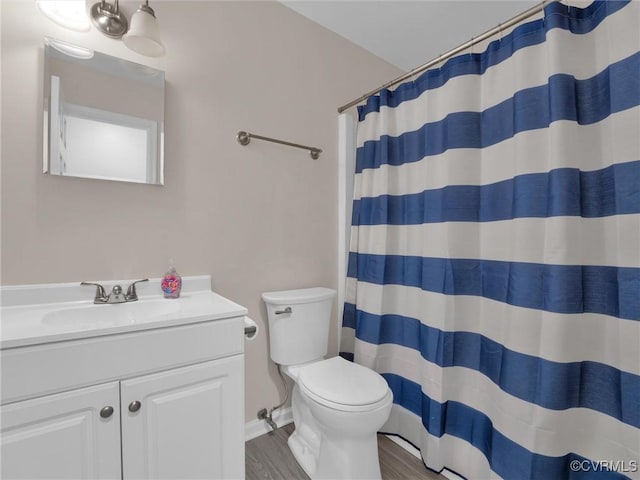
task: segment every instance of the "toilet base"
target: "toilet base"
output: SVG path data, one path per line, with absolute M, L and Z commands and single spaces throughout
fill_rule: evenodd
M 365 439 L 360 439 L 357 443 L 349 442 L 334 442 L 320 447 L 320 457 L 316 460 L 316 455 L 301 435 L 297 435 L 294 430 L 287 443 L 296 461 L 310 478 L 314 480 L 324 479 L 329 480 L 347 479 L 360 480 L 373 480 L 382 478 L 377 453 L 378 445 L 376 436 Z M 370 461 L 358 461 L 354 462 L 354 458 L 366 458 Z
M 296 431 L 294 431 L 287 441 L 289 447 L 297 462 L 310 478 L 314 478 L 316 470 L 316 457 L 311 449 L 300 435 L 296 435 Z
M 335 480 L 381 480 L 381 474 L 378 455 L 377 434 L 365 438 L 344 441 L 335 439 L 325 442 L 320 451 L 318 466 L 314 479 Z
M 292 395 L 292 410 L 295 429 L 288 439 L 288 445 L 295 459 L 309 477 L 313 479 L 316 474 L 318 453 L 320 449 L 320 432 L 319 427 L 311 415 L 308 406 L 302 398 L 298 385 L 294 384 Z
M 340 414 L 315 404 L 311 399 L 305 399 L 296 383 L 293 390 L 292 406 L 295 430 L 288 440 L 289 447 L 297 462 L 312 480 L 372 480 L 381 478 L 378 456 L 377 430 L 387 420 L 391 407 L 392 396 L 390 392 L 380 407 L 372 411 Z

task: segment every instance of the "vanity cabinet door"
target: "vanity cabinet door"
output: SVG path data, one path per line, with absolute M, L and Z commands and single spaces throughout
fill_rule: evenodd
M 121 478 L 119 388 L 118 381 L 105 384 L 8 404 L 0 407 L 0 414 L 2 421 L 1 436 L 1 479 L 112 479 Z
M 244 479 L 244 367 L 243 354 L 222 359 L 148 375 L 121 382 L 123 469 L 123 479 L 205 479 Z

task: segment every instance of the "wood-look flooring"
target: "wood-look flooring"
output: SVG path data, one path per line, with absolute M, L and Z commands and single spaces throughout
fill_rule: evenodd
M 282 427 L 272 433 L 263 435 L 247 442 L 245 458 L 246 480 L 305 480 L 309 478 L 295 460 L 287 444 L 287 440 L 294 429 L 293 423 Z M 425 468 L 421 460 L 412 455 L 383 435 L 378 435 L 379 455 L 383 480 L 444 480 L 444 477 Z

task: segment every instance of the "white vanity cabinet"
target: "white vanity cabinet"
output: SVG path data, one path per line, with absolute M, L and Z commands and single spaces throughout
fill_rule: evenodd
M 79 479 L 83 478 L 108 479 L 121 478 L 120 458 L 119 382 L 112 382 L 107 384 L 79 389 L 62 393 L 19 402 L 0 407 L 2 427 L 2 451 L 0 477 L 4 479 L 20 478 L 29 479 Z M 100 410 L 110 405 L 114 412 L 107 418 L 100 417 Z
M 159 326 L 146 324 L 145 328 L 123 329 L 97 335 L 71 335 L 51 341 L 39 336 L 37 341 L 4 343 L 1 351 L 0 466 L 1 479 L 238 479 L 244 477 L 244 308 L 208 291 L 204 298 L 194 294 L 178 303 L 183 314 Z M 3 309 L 3 317 L 12 318 L 13 312 Z
M 243 411 L 237 408 L 242 392 L 243 364 L 241 355 L 129 379 L 18 402 L 0 407 L 2 422 L 2 455 L 1 478 L 46 479 L 115 479 L 121 477 L 125 479 L 166 478 L 181 479 L 212 479 L 243 478 L 244 450 L 237 445 L 243 442 Z
M 238 408 L 238 402 L 242 399 L 243 365 L 242 358 L 236 356 L 224 359 L 140 377 L 121 382 L 122 449 L 123 479 L 169 478 L 176 479 L 219 479 L 244 478 L 244 408 Z

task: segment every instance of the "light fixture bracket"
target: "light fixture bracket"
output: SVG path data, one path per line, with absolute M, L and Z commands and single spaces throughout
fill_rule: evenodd
M 138 7 L 138 11 L 142 11 L 147 13 L 151 15 L 154 18 L 156 18 L 154 10 L 149 6 L 148 1 L 149 0 L 146 0 L 145 4 L 141 4 L 139 8 Z
M 125 15 L 119 11 L 118 0 L 113 4 L 108 3 L 106 0 L 102 0 L 96 3 L 91 7 L 90 14 L 93 25 L 105 35 L 114 38 L 120 38 L 128 31 L 128 21 Z

